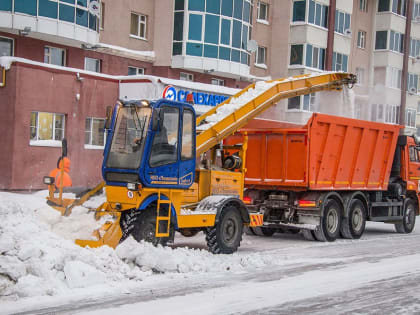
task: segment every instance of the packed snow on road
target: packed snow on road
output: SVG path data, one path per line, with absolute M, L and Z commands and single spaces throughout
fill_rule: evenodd
M 307 242 L 298 234 L 277 234 L 270 238 L 245 235 L 238 253 L 230 255 L 213 255 L 206 250 L 203 233 L 189 239 L 178 235 L 171 247 L 154 247 L 146 243 L 137 243 L 131 236 L 114 250 L 106 246 L 94 249 L 80 247 L 74 244 L 74 239 L 90 239 L 92 231 L 100 226 L 89 209 L 101 204 L 106 196 L 94 197 L 82 207 L 75 207 L 71 216 L 65 217 L 45 204 L 46 190 L 33 194 L 17 194 L 0 192 L 0 314 L 22 313 L 42 313 L 137 314 L 140 308 L 144 314 L 174 314 L 178 310 L 184 314 L 279 313 L 335 313 L 357 311 L 363 312 L 410 313 L 420 312 L 420 234 L 419 229 L 408 235 L 394 233 L 392 225 L 370 223 L 361 241 L 339 240 L 333 243 Z

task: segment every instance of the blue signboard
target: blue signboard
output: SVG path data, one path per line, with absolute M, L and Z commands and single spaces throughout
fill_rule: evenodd
M 163 98 L 165 98 L 173 101 L 177 101 L 186 102 L 187 100 L 187 95 L 192 94 L 194 100 L 194 104 L 202 105 L 215 106 L 223 102 L 230 97 L 226 96 L 201 92 L 194 92 L 186 90 L 176 90 L 174 86 L 167 85 L 163 92 Z

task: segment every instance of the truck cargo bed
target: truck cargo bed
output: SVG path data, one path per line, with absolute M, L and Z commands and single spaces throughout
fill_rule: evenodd
M 387 190 L 388 183 L 400 126 L 360 120 L 315 113 L 309 120 L 307 124 L 299 128 L 280 128 L 268 130 L 264 127 L 258 128 L 245 128 L 241 130 L 241 134 L 237 134 L 228 140 L 228 143 L 240 142 L 245 131 L 249 136 L 246 163 L 247 170 L 244 184 L 248 187 L 256 187 L 277 189 L 281 187 L 296 190 Z

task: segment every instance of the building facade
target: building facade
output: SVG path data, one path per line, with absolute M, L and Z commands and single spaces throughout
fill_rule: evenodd
M 1 0 L 0 5 L 0 56 L 12 56 L 44 64 L 50 67 L 15 61 L 11 69 L 5 72 L 9 84 L 0 88 L 0 97 L 7 97 L 15 108 L 2 117 L 5 130 L 15 130 L 23 140 L 24 149 L 18 137 L 6 145 L 12 150 L 20 146 L 13 159 L 18 161 L 21 154 L 26 155 L 15 167 L 24 166 L 29 155 L 39 159 L 45 154 L 44 164 L 37 166 L 37 176 L 44 175 L 51 165 L 47 161 L 59 141 L 66 136 L 74 145 L 78 156 L 86 156 L 84 150 L 103 150 L 104 138 L 102 126 L 106 106 L 111 105 L 121 94 L 118 76 L 149 75 L 172 80 L 181 80 L 186 83 L 178 89 L 180 95 L 191 89 L 187 84 L 198 84 L 193 90 L 195 95 L 207 95 L 214 85 L 230 88 L 223 96 L 232 95 L 237 88 L 242 88 L 255 81 L 323 71 L 347 71 L 357 75 L 358 81 L 349 94 L 334 99 L 329 95 L 306 95 L 283 101 L 262 115 L 266 118 L 302 124 L 316 111 L 344 114 L 352 117 L 388 123 L 400 123 L 403 117 L 406 133 L 413 134 L 420 123 L 420 102 L 418 92 L 420 65 L 420 0 L 127 0 Z M 27 185 L 29 178 L 17 179 L 12 179 L 0 185 L 0 189 L 39 189 L 39 178 Z M 197 104 L 215 106 L 215 101 L 205 103 L 203 97 L 194 97 Z M 95 170 L 99 175 L 100 154 L 95 154 Z M 31 68 L 36 70 L 39 76 L 27 75 Z M 92 77 L 81 71 L 101 74 Z M 76 75 L 78 69 L 83 74 L 80 81 Z M 83 180 L 80 185 L 91 184 L 91 180 Z M 111 93 L 101 93 L 102 88 L 110 89 Z M 134 97 L 147 97 L 152 94 L 146 93 Z M 37 77 L 47 81 L 38 83 Z M 67 88 L 72 89 L 68 94 L 63 91 Z M 56 84 L 65 84 L 56 89 Z

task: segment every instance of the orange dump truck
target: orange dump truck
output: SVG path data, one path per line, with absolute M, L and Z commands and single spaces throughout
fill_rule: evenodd
M 266 128 L 261 123 L 248 125 L 245 129 L 228 139 L 227 144 L 242 142 L 246 131 L 248 139 L 244 200 L 250 209 L 264 213 L 264 224 L 260 231 L 265 235 L 271 235 L 277 231 L 287 229 L 301 230 L 306 239 L 332 242 L 339 236 L 356 239 L 361 237 L 365 228 L 366 220 L 395 224 L 396 230 L 401 233 L 409 233 L 413 230 L 416 217 L 419 212 L 420 163 L 417 145 L 413 137 L 399 136 L 400 126 L 339 117 L 315 113 L 304 126 L 273 124 Z

